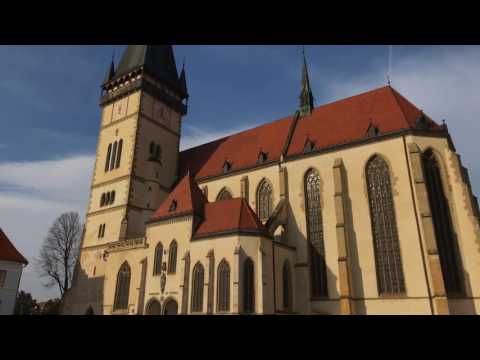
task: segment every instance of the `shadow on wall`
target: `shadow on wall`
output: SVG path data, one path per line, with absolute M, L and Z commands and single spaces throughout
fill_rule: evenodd
M 464 277 L 464 295 L 458 298 L 448 297 L 448 303 L 449 311 L 451 315 L 473 315 L 477 313 L 474 301 L 472 298 L 472 293 L 470 277 L 468 273 L 464 268 L 462 262 L 460 262 L 463 271 Z M 454 236 L 456 237 L 456 233 Z
M 295 289 L 293 299 L 294 312 L 297 314 L 308 314 L 312 313 L 312 309 L 310 291 L 310 274 L 308 264 L 309 262 L 307 249 L 308 241 L 299 226 L 294 216 L 288 216 L 288 226 L 287 230 L 288 244 L 296 247 L 296 256 L 294 268 L 294 273 L 295 278 L 294 283 Z M 335 304 L 332 306 L 329 305 L 325 307 L 321 305 L 322 301 L 316 301 L 316 307 L 315 314 L 319 314 L 328 315 L 328 313 L 339 313 L 339 292 L 338 288 L 337 277 L 333 271 L 327 266 L 326 268 L 329 297 Z M 324 238 L 325 244 L 333 241 L 336 245 L 336 239 L 330 239 Z M 294 213 L 289 202 L 288 207 L 289 215 Z M 304 208 L 303 210 L 303 216 L 305 216 Z M 328 301 L 323 301 L 325 303 Z M 322 309 L 322 311 L 317 310 Z
M 62 315 L 103 315 L 103 303 L 104 281 L 104 277 L 88 277 L 84 270 L 79 266 L 76 270 L 74 286 L 69 289 L 65 295 L 65 297 L 61 311 Z
M 358 250 L 359 245 L 358 240 L 353 224 L 353 211 L 348 182 L 348 174 L 346 169 L 343 165 L 342 170 L 344 172 L 343 181 L 343 186 L 345 195 L 344 212 L 344 217 L 346 233 L 346 239 L 348 251 L 348 261 L 350 268 L 350 278 L 351 296 L 354 298 L 364 298 L 364 291 L 362 270 L 360 266 Z M 355 301 L 353 312 L 360 315 L 366 314 L 365 301 Z

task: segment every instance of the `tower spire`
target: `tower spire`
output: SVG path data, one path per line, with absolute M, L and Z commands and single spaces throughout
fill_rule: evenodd
M 299 110 L 301 116 L 305 116 L 310 115 L 313 110 L 314 106 L 314 99 L 310 83 L 307 62 L 305 52 L 305 46 L 302 46 L 303 63 L 302 76 L 302 81 L 301 88 L 302 86 L 300 97 L 300 106 Z
M 115 75 L 115 66 L 114 62 L 115 50 L 113 50 L 111 63 L 109 68 L 107 72 L 105 77 L 104 82 L 105 83 L 109 82 Z

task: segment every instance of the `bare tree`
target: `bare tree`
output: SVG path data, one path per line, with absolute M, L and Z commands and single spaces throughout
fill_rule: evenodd
M 71 284 L 74 269 L 78 257 L 80 240 L 82 231 L 82 227 L 78 213 L 72 212 L 63 214 L 55 220 L 54 224 L 50 228 L 42 246 L 37 264 L 40 277 L 44 277 L 48 278 L 48 282 L 44 286 L 48 288 L 58 285 L 62 300 L 64 294 Z

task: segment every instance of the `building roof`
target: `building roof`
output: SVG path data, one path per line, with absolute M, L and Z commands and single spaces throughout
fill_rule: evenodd
M 191 175 L 187 173 L 160 206 L 151 218 L 151 222 L 188 215 L 196 216 L 198 220 L 198 226 L 194 229 L 194 233 L 193 237 L 197 238 L 233 232 L 240 232 L 267 235 L 267 230 L 258 218 L 245 199 L 231 199 L 209 203 Z M 175 208 L 171 207 L 175 201 Z
M 187 173 L 178 183 L 153 215 L 151 219 L 153 221 L 161 220 L 161 219 L 192 214 L 201 214 L 203 211 L 203 205 L 208 201 L 201 190 L 198 187 L 190 173 Z
M 375 126 L 383 134 L 416 127 L 416 122 L 422 115 L 421 111 L 392 88 L 387 86 L 316 108 L 311 115 L 300 119 L 298 122 L 288 149 L 287 156 L 297 155 L 303 153 L 305 144 L 308 140 L 312 141 L 316 150 L 340 144 L 344 144 L 365 138 L 370 125 Z M 433 127 L 441 128 L 432 122 Z
M 365 138 L 371 125 L 375 126 L 381 134 L 416 128 L 417 122 L 423 115 L 431 131 L 443 130 L 440 126 L 426 116 L 414 105 L 406 99 L 390 86 L 387 86 L 315 108 L 311 114 L 296 121 L 293 116 L 279 120 L 193 148 L 180 152 L 180 173 L 191 172 L 197 180 L 221 175 L 226 161 L 231 164 L 231 171 L 254 167 L 257 163 L 260 151 L 267 152 L 269 161 L 278 161 L 286 148 L 286 156 L 293 156 L 303 153 L 307 140 L 313 142 L 315 150 L 319 150 L 333 146 L 353 142 Z
M 293 116 L 263 125 L 210 143 L 186 150 L 180 153 L 180 172 L 184 173 L 188 170 L 197 178 L 202 178 L 219 175 L 223 172 L 223 166 L 227 160 L 231 166 L 231 171 L 237 170 L 250 167 L 256 164 L 258 160 L 260 152 L 267 153 L 267 161 L 278 161 L 281 157 L 283 148 L 291 126 L 293 121 Z
M 171 45 L 128 45 L 122 57 L 115 74 L 117 76 L 125 75 L 132 70 L 140 66 L 143 66 L 159 78 L 169 81 L 174 84 L 176 84 L 178 80 L 178 75 L 173 50 Z
M 205 204 L 203 220 L 197 228 L 194 234 L 193 238 L 205 237 L 233 232 L 242 232 L 261 235 L 267 235 L 267 230 L 260 221 L 246 200 L 242 198 L 235 198 Z
M 14 246 L 0 227 L 0 260 L 21 263 L 27 266 L 28 262 L 18 250 Z

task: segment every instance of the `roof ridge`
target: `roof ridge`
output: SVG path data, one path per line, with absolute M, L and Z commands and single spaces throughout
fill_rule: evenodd
M 400 105 L 399 100 L 397 97 L 397 94 L 401 96 L 393 87 L 389 86 L 387 86 L 391 92 L 399 109 L 402 116 L 408 127 L 411 127 L 411 124 L 410 124 L 402 106 Z M 416 107 L 415 105 L 414 107 Z
M 275 123 L 287 120 L 292 119 L 292 116 L 287 116 L 281 118 L 272 120 L 272 121 L 257 125 L 254 127 L 243 130 L 242 131 L 231 134 L 203 144 L 198 145 L 194 147 L 186 149 L 180 152 L 181 153 L 185 153 L 191 150 L 194 150 L 207 145 L 211 144 L 236 136 L 243 134 L 250 131 L 256 130 L 265 126 L 271 125 Z

